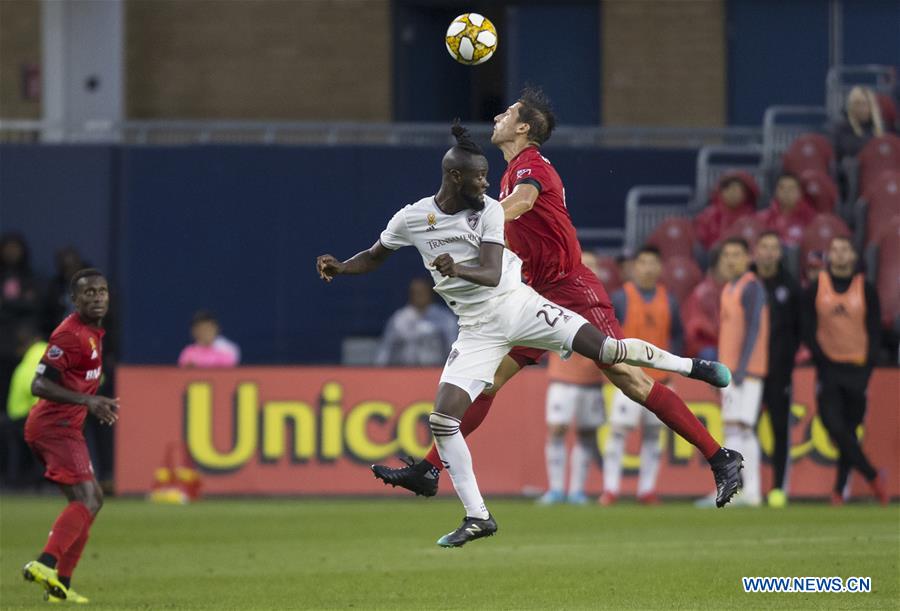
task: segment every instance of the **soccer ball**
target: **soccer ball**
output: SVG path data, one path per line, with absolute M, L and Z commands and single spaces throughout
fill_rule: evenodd
M 498 42 L 497 32 L 491 21 L 477 13 L 467 13 L 456 17 L 447 29 L 445 41 L 448 52 L 458 62 L 468 65 L 477 65 L 487 61 L 496 50 Z

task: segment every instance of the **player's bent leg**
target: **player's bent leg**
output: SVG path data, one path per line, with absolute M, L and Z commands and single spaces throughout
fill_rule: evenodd
M 481 393 L 481 388 L 476 392 L 470 387 L 466 389 L 453 383 L 445 381 L 440 385 L 435 403 L 435 411 L 430 414 L 429 422 L 441 459 L 449 473 L 455 489 L 465 508 L 466 514 L 460 527 L 439 539 L 437 544 L 446 547 L 459 547 L 472 540 L 492 535 L 496 532 L 497 526 L 487 509 L 477 485 L 470 452 L 459 428 L 462 417 L 474 397 Z
M 717 387 L 725 387 L 730 383 L 731 375 L 727 367 L 718 362 L 699 359 L 692 359 L 675 355 L 641 339 L 633 338 L 617 339 L 606 335 L 588 323 L 578 330 L 573 341 L 573 350 L 589 358 L 598 359 L 602 364 L 613 365 L 623 363 L 670 372 L 706 382 Z
M 423 461 L 417 461 L 411 457 L 400 458 L 405 463 L 403 467 L 393 468 L 386 465 L 376 464 L 371 467 L 375 478 L 380 480 L 386 485 L 399 486 L 408 490 L 419 496 L 431 497 L 437 494 L 439 484 L 440 472 L 443 468 L 436 445 L 433 445 Z M 501 362 L 495 374 L 492 386 L 484 390 L 467 409 L 461 420 L 460 431 L 465 438 L 478 428 L 486 416 L 499 389 L 521 369 L 521 365 L 509 356 L 505 356 Z
M 743 458 L 738 452 L 721 447 L 689 409 L 682 399 L 666 386 L 654 381 L 637 367 L 620 363 L 605 370 L 608 379 L 628 396 L 650 410 L 666 425 L 699 449 L 705 458 L 709 461 L 716 483 L 716 506 L 723 507 L 737 491 L 741 484 L 740 473 L 743 463 Z

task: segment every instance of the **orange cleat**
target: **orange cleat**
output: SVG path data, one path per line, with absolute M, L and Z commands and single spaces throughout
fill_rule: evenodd
M 604 491 L 600 497 L 598 501 L 601 506 L 609 506 L 614 505 L 617 501 L 617 495 L 609 491 Z
M 831 494 L 830 505 L 836 507 L 844 505 L 844 499 L 842 494 L 833 491 Z
M 638 495 L 637 500 L 639 504 L 651 506 L 655 505 L 659 505 L 661 502 L 659 498 L 655 492 L 651 492 L 640 495 Z
M 884 471 L 879 471 L 875 478 L 869 482 L 869 484 L 878 502 L 883 506 L 888 506 L 890 499 L 886 487 L 886 479 Z

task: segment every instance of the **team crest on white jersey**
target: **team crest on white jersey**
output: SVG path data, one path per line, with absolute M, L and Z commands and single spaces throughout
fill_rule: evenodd
M 481 216 L 479 212 L 474 212 L 469 214 L 466 220 L 470 228 L 474 230 L 477 226 Z
M 433 213 L 429 213 L 426 218 L 428 227 L 427 227 L 426 231 L 436 231 L 436 215 Z

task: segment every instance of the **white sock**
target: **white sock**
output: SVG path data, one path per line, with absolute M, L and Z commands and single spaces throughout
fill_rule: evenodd
M 759 442 L 754 430 L 749 427 L 743 427 L 742 434 L 742 447 L 741 451 L 744 457 L 744 467 L 742 471 L 743 479 L 743 493 L 747 501 L 757 503 L 761 501 L 761 487 L 760 468 L 761 452 Z
M 604 461 L 603 468 L 604 490 L 618 495 L 619 493 L 623 458 L 625 446 L 625 439 L 626 431 L 623 430 L 613 429 L 607 440 L 603 456 Z
M 473 468 L 471 455 L 464 438 L 459 429 L 460 420 L 450 416 L 432 411 L 429 418 L 430 425 L 440 457 L 451 478 L 454 487 L 465 508 L 467 516 L 483 519 L 487 519 L 489 515 L 478 487 Z
M 563 493 L 564 489 L 566 462 L 566 457 L 565 438 L 561 436 L 550 436 L 547 441 L 545 448 L 545 456 L 547 471 L 549 490 L 555 492 Z
M 648 427 L 644 426 L 640 455 L 640 464 L 639 479 L 637 493 L 640 496 L 653 492 L 656 487 L 656 482 L 660 463 L 661 449 L 659 441 L 661 427 Z
M 579 437 L 571 451 L 570 465 L 569 496 L 580 495 L 584 493 L 585 485 L 589 468 L 593 457 L 593 449 L 590 442 L 584 440 Z
M 723 446 L 727 448 L 736 450 L 743 455 L 745 453 L 743 447 L 743 438 L 740 425 L 733 423 L 726 422 L 724 425 L 724 435 Z
M 628 338 L 620 340 L 608 336 L 601 348 L 599 359 L 603 364 L 617 364 L 623 362 L 636 366 L 647 367 L 679 374 L 685 376 L 689 375 L 693 367 L 693 361 L 689 358 L 676 356 L 646 341 L 634 338 Z

